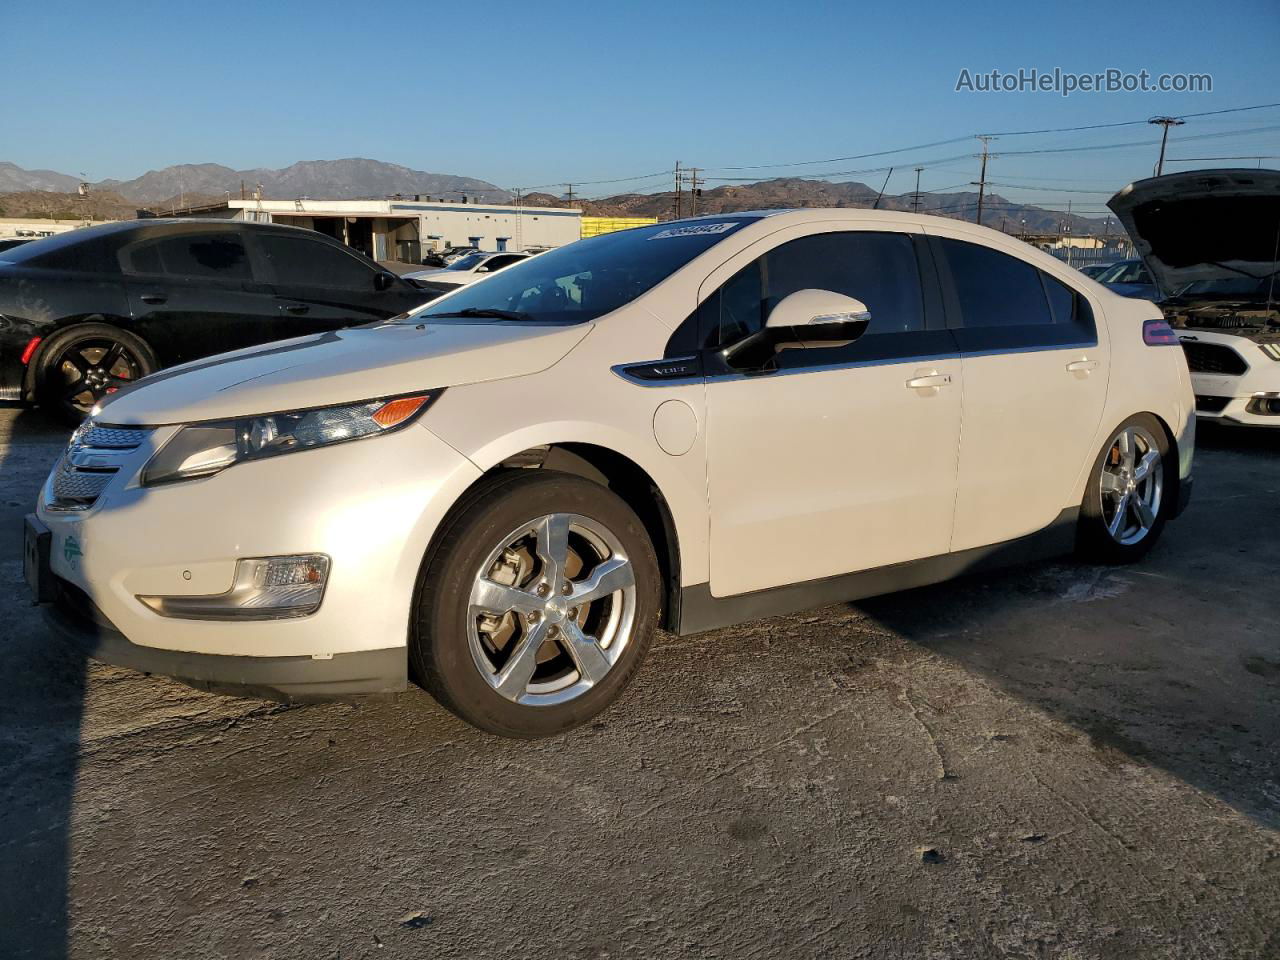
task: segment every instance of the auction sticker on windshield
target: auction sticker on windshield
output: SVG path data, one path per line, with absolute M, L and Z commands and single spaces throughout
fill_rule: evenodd
M 739 224 L 735 222 L 722 222 L 718 223 L 693 225 L 663 230 L 647 238 L 648 241 L 680 237 L 697 236 L 721 234 L 729 231 Z

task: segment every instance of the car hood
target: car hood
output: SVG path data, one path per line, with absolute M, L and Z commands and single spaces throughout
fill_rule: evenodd
M 1161 288 L 1172 293 L 1197 280 L 1268 276 L 1276 267 L 1277 236 L 1280 229 L 1280 170 L 1223 169 L 1187 171 L 1134 182 L 1116 193 L 1107 204 L 1125 226 L 1139 253 Z
M 101 422 L 124 425 L 155 425 L 224 419 L 312 407 L 343 404 L 431 389 L 527 375 L 543 371 L 561 359 L 588 334 L 593 325 L 552 326 L 514 323 L 397 322 L 335 331 L 228 353 L 161 371 L 104 400 L 95 416 Z

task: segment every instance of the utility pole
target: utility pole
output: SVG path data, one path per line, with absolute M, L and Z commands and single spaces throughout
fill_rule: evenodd
M 572 205 L 574 198 L 573 183 L 569 183 L 565 185 L 567 189 L 566 196 L 567 202 Z
M 1170 126 L 1183 125 L 1186 121 L 1178 117 L 1166 116 L 1159 116 L 1149 119 L 1148 124 L 1161 125 L 1163 129 L 1159 157 L 1155 171 L 1155 176 L 1162 176 L 1163 165 L 1165 158 L 1167 139 Z
M 699 174 L 701 168 L 692 167 L 688 169 L 690 174 L 689 180 L 690 186 L 690 216 L 697 216 L 698 201 L 701 193 Z
M 976 224 L 982 225 L 983 210 L 985 194 L 986 172 L 988 157 L 988 144 L 995 137 L 988 135 L 976 135 L 982 144 L 980 180 L 970 184 L 979 186 L 979 193 L 977 205 Z
M 915 168 L 916 177 L 916 181 L 912 204 L 913 212 L 918 213 L 920 204 L 920 177 L 923 167 L 919 166 Z
M 881 189 L 873 205 L 873 209 L 877 209 L 883 197 L 886 188 L 893 171 L 894 167 L 891 166 L 882 185 Z
M 522 240 L 522 210 L 523 188 L 518 187 L 514 189 L 515 211 L 515 246 L 517 251 L 523 251 L 524 248 Z
M 673 219 L 680 219 L 682 212 L 682 189 L 683 181 L 680 161 L 677 160 L 675 166 L 675 188 L 673 212 Z

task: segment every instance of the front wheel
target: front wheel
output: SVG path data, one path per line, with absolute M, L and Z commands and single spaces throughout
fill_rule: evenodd
M 479 728 L 508 737 L 532 738 L 566 731 L 592 718 L 618 697 L 642 661 L 655 631 L 660 605 L 661 582 L 654 550 L 643 525 L 629 506 L 604 486 L 575 476 L 540 470 L 500 475 L 473 493 L 443 535 L 425 573 L 417 599 L 410 648 L 411 664 L 419 681 L 448 708 Z
M 1144 414 L 1130 418 L 1116 430 L 1095 461 L 1082 504 L 1079 534 L 1080 552 L 1088 559 L 1110 563 L 1129 563 L 1141 558 L 1154 544 L 1161 534 L 1173 504 L 1170 446 L 1163 428 L 1153 417 Z

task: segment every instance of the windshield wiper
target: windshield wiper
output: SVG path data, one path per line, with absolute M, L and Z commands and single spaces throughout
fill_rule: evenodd
M 453 312 L 433 313 L 424 314 L 422 319 L 428 319 L 446 317 L 483 318 L 502 319 L 520 321 L 528 321 L 534 319 L 532 315 L 526 312 L 487 308 L 465 308 L 465 309 Z

